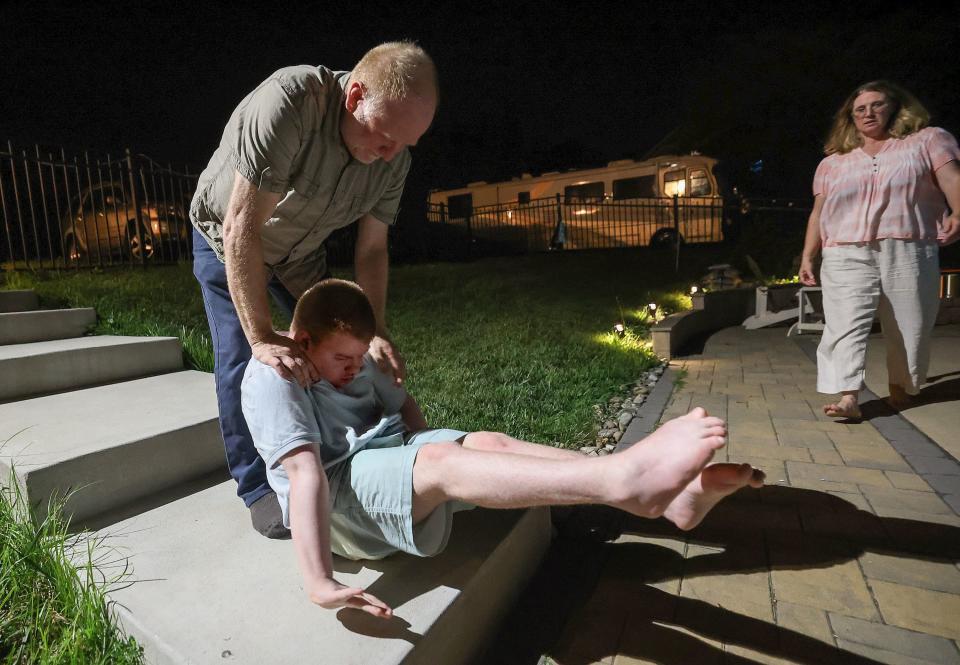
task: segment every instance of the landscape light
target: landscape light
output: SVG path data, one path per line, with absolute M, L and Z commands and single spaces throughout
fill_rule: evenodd
M 658 316 L 658 305 L 655 303 L 649 303 L 647 307 L 655 324 L 659 321 Z
M 618 323 L 614 325 L 614 331 L 618 337 L 624 337 L 625 333 L 625 328 L 622 323 Z
M 690 288 L 690 294 L 693 295 L 697 294 L 700 288 L 696 285 L 692 285 Z

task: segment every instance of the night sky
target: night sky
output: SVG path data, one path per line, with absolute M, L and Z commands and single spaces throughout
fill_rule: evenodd
M 602 165 L 609 160 L 696 149 L 724 160 L 731 183 L 758 194 L 805 197 L 832 114 L 854 85 L 875 78 L 890 78 L 910 88 L 931 110 L 936 125 L 960 131 L 960 14 L 957 3 L 883 10 L 860 3 L 763 4 L 758 11 L 732 9 L 734 3 L 576 3 L 561 11 L 545 3 L 322 3 L 329 10 L 307 9 L 309 4 L 260 3 L 256 9 L 237 9 L 242 3 L 157 4 L 147 9 L 100 3 L 78 5 L 8 2 L 0 6 L 0 40 L 7 55 L 0 73 L 0 139 L 114 152 L 127 146 L 161 161 L 201 168 L 217 144 L 223 125 L 236 103 L 271 72 L 285 65 L 310 63 L 348 70 L 366 49 L 382 41 L 407 37 L 418 41 L 435 58 L 441 75 L 441 106 L 433 128 L 417 148 L 405 198 L 422 202 L 428 188 L 457 186 L 473 180 L 496 180 L 527 172 Z M 752 174 L 746 166 L 763 159 L 763 171 Z

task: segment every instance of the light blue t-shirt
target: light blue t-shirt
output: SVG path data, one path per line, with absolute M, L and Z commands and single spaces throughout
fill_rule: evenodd
M 281 378 L 274 369 L 254 359 L 248 363 L 242 382 L 242 409 L 257 450 L 266 463 L 268 482 L 276 493 L 283 512 L 284 523 L 289 527 L 288 512 L 289 480 L 280 463 L 282 457 L 296 447 L 318 443 L 321 461 L 331 480 L 330 494 L 334 496 L 337 488 L 332 485 L 339 475 L 329 473 L 330 469 L 362 449 L 373 439 L 405 432 L 399 412 L 407 396 L 405 389 L 395 384 L 392 378 L 381 372 L 370 356 L 365 356 L 363 367 L 349 384 L 339 390 L 323 379 L 307 388 Z

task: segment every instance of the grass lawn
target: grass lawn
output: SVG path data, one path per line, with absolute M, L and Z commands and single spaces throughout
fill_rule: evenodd
M 633 381 L 644 368 L 655 362 L 647 342 L 647 303 L 657 302 L 665 313 L 688 307 L 687 287 L 714 257 L 687 252 L 680 276 L 675 275 L 670 254 L 640 250 L 549 254 L 479 260 L 460 264 L 425 264 L 394 267 L 391 275 L 388 320 L 392 332 L 408 362 L 409 388 L 422 404 L 429 423 L 468 430 L 487 429 L 504 430 L 530 440 L 571 446 L 590 439 L 595 426 L 592 405 L 603 401 L 618 385 Z M 57 274 L 6 273 L 4 288 L 33 288 L 39 293 L 44 307 L 89 306 L 98 309 L 97 334 L 153 335 L 176 336 L 183 341 L 187 366 L 211 372 L 212 356 L 208 331 L 198 287 L 187 264 L 175 266 Z M 622 318 L 630 333 L 622 339 L 612 334 L 612 326 Z M 287 325 L 280 316 L 274 317 L 279 328 Z

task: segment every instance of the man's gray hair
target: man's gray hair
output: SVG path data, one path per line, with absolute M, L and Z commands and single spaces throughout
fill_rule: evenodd
M 421 47 L 411 41 L 399 41 L 381 44 L 368 51 L 355 66 L 351 74 L 351 81 L 358 81 L 364 86 L 366 102 L 368 106 L 367 113 L 377 113 L 384 100 L 402 100 L 412 96 L 438 98 L 438 87 L 436 69 L 432 59 Z

